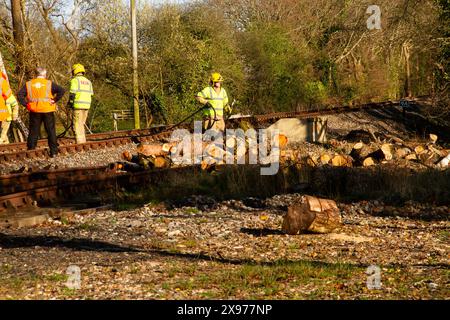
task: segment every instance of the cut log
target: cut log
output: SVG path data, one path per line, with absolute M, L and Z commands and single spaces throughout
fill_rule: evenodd
M 432 166 L 437 163 L 438 163 L 441 158 L 438 154 L 437 154 L 433 152 L 427 151 L 422 153 L 418 156 L 418 158 L 421 163 L 425 164 L 427 166 Z
M 139 153 L 146 156 L 163 156 L 169 154 L 169 153 L 173 147 L 176 147 L 176 143 L 169 143 L 163 144 L 152 143 L 148 144 L 140 144 L 137 148 L 138 153 Z
M 327 154 L 322 154 L 320 158 L 320 161 L 322 165 L 325 165 L 330 163 L 331 159 L 331 157 Z
M 343 155 L 337 155 L 333 157 L 331 161 L 332 161 L 332 165 L 336 167 L 352 166 L 352 160 L 347 157 Z
M 407 160 L 411 161 L 416 160 L 418 159 L 416 154 L 414 153 L 412 153 L 408 155 L 404 158 Z
M 282 228 L 283 232 L 292 235 L 305 232 L 324 233 L 330 233 L 341 225 L 342 221 L 340 213 L 336 203 L 332 200 L 318 198 L 310 196 L 303 196 L 300 200 L 288 208 L 288 212 L 285 216 L 283 221 Z
M 330 139 L 329 142 L 330 145 L 336 148 L 339 147 L 341 147 L 342 144 L 343 143 L 335 139 Z
M 450 152 L 447 156 L 440 160 L 438 164 L 437 163 L 438 167 L 443 168 L 447 168 L 449 166 L 450 158 Z
M 144 170 L 144 168 L 140 165 L 136 163 L 128 162 L 120 162 L 116 163 L 116 169 L 128 172 L 140 172 Z
M 395 157 L 398 159 L 402 159 L 404 158 L 411 153 L 411 150 L 408 148 L 397 148 L 395 152 Z
M 356 165 L 360 165 L 363 161 L 362 153 L 364 145 L 365 144 L 361 142 L 357 142 L 353 147 L 350 153 L 350 155 L 353 159 L 354 160 Z
M 127 161 L 131 161 L 132 157 L 132 154 L 128 151 L 124 151 L 122 154 L 122 158 Z
M 389 161 L 393 159 L 392 150 L 392 145 L 390 144 L 383 144 L 380 149 L 381 149 L 384 155 L 384 159 Z
M 429 136 L 432 143 L 435 144 L 437 141 L 438 140 L 438 136 L 434 134 L 430 134 Z
M 414 149 L 414 150 L 417 155 L 419 155 L 425 152 L 425 148 L 423 146 L 419 145 L 420 146 L 416 146 Z
M 128 162 L 130 162 L 138 164 L 139 162 L 139 157 L 137 155 L 133 155 L 128 151 L 124 151 L 122 155 L 122 158 Z
M 428 150 L 440 156 L 441 157 L 445 157 L 447 154 L 448 153 L 444 150 L 439 150 L 435 148 L 435 145 L 430 144 L 428 145 L 427 146 Z
M 159 169 L 166 168 L 170 167 L 170 160 L 164 157 L 160 156 L 159 156 L 154 159 L 153 164 L 155 168 L 161 168 Z
M 279 134 L 278 136 L 279 144 L 279 148 L 282 149 L 286 148 L 287 144 L 288 144 L 288 140 L 287 136 L 283 135 L 284 134 Z
M 375 160 L 374 162 L 373 158 L 369 157 L 367 158 L 363 161 L 363 166 L 366 167 L 372 166 L 375 165 Z
M 374 160 L 378 162 L 385 161 L 383 160 L 388 160 L 388 161 L 393 159 L 392 150 L 392 145 L 390 144 L 383 144 L 379 149 L 369 154 L 368 157 L 370 157 Z

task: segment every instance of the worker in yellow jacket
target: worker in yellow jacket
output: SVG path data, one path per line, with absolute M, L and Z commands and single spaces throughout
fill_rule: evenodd
M 196 95 L 196 100 L 205 106 L 203 113 L 203 126 L 204 130 L 210 129 L 224 131 L 225 129 L 224 113 L 231 113 L 228 96 L 226 90 L 222 87 L 223 79 L 220 73 L 215 72 L 211 74 L 210 78 L 209 85 Z
M 1 125 L 0 140 L 0 144 L 5 144 L 10 142 L 7 135 L 13 116 L 17 119 L 18 113 L 18 104 L 16 99 L 13 94 L 8 81 L 2 76 L 0 76 L 0 121 Z M 14 109 L 14 114 L 12 113 Z
M 83 65 L 79 64 L 75 64 L 72 68 L 73 77 L 70 82 L 70 93 L 68 106 L 74 110 L 73 115 L 73 123 L 76 141 L 76 143 L 86 143 L 85 130 L 85 125 L 88 115 L 89 110 L 91 106 L 92 96 L 94 94 L 92 84 L 85 76 L 86 71 Z
M 18 118 L 19 109 L 18 107 L 18 103 L 14 95 L 12 93 L 11 95 L 5 102 L 8 114 L 8 116 L 5 121 L 2 121 L 1 123 L 0 140 L 0 144 L 7 144 L 9 143 L 8 132 L 12 121 L 16 121 Z

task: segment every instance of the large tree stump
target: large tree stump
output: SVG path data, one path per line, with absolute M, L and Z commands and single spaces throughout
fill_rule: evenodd
M 340 213 L 336 203 L 332 200 L 318 198 L 310 196 L 303 196 L 300 201 L 297 202 L 288 208 L 288 213 L 284 218 L 282 228 L 283 232 L 293 235 L 304 232 L 325 233 L 329 233 L 341 225 L 342 222 Z

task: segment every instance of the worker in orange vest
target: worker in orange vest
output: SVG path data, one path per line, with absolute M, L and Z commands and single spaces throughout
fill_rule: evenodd
M 11 97 L 12 93 L 11 89 L 7 80 L 5 79 L 0 75 L 0 122 L 6 121 L 10 114 L 7 106 L 6 101 Z
M 28 151 L 36 148 L 38 138 L 42 121 L 44 125 L 47 134 L 51 158 L 55 157 L 58 153 L 58 148 L 55 124 L 55 118 L 54 114 L 56 110 L 56 103 L 63 97 L 65 90 L 60 86 L 47 79 L 47 72 L 45 68 L 38 67 L 36 70 L 37 77 L 27 82 L 21 89 L 18 94 L 18 101 L 29 110 L 29 134 L 27 144 Z

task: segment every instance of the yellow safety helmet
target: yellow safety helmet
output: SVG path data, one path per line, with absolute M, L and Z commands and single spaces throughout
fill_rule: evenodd
M 219 82 L 223 82 L 223 78 L 220 73 L 214 72 L 216 73 L 212 73 L 210 77 L 210 81 L 214 83 Z
M 83 65 L 79 64 L 74 64 L 72 67 L 72 71 L 73 75 L 75 75 L 79 73 L 85 73 L 85 69 Z

